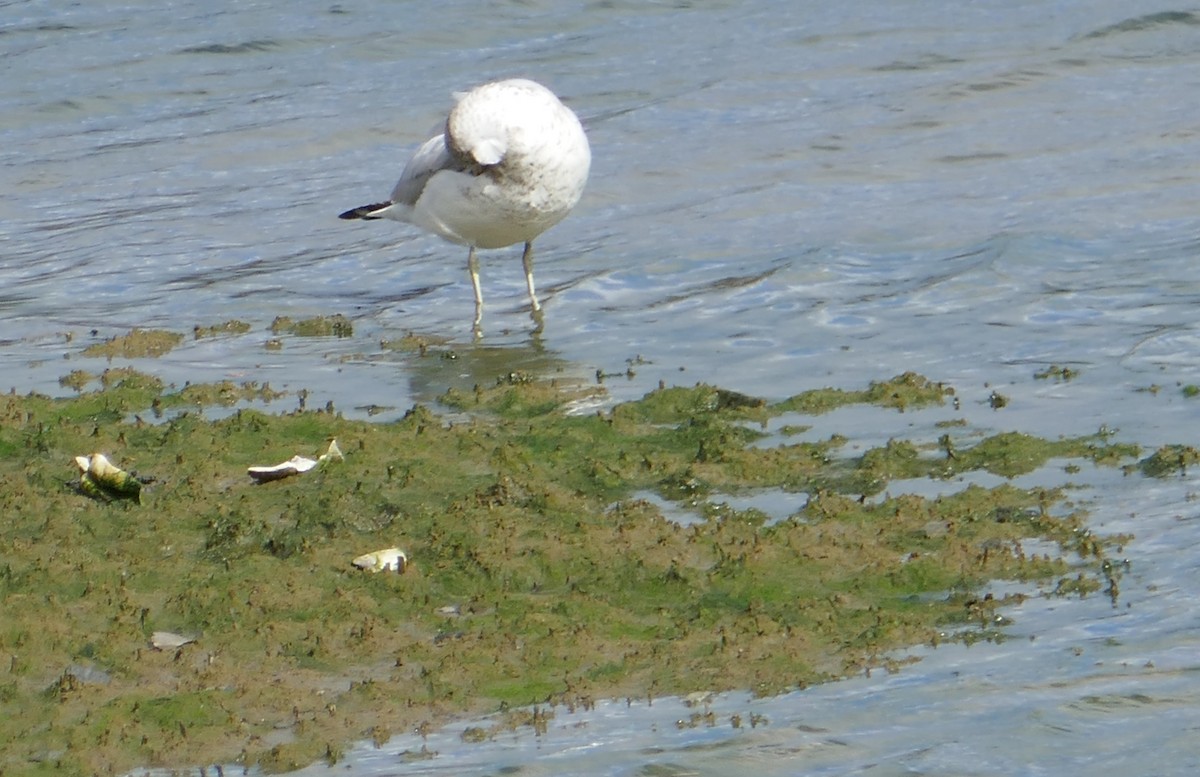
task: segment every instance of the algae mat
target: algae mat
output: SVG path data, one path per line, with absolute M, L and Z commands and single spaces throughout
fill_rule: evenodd
M 0 501 L 5 519 L 0 529 L 0 739 L 6 743 L 0 770 L 111 774 L 135 767 L 239 762 L 279 770 L 337 756 L 346 743 L 510 706 L 741 688 L 769 694 L 892 664 L 896 648 L 946 639 L 998 638 L 1003 632 L 997 601 L 978 594 L 990 579 L 1026 580 L 1059 594 L 1117 593 L 1117 567 L 1106 555 L 1124 539 L 1092 536 L 1058 490 L 968 487 L 938 499 L 881 496 L 895 478 L 948 478 L 977 469 L 1010 477 L 1062 458 L 1130 465 L 1138 451 L 1098 437 L 1048 441 L 1017 433 L 984 437 L 954 424 L 935 440 L 897 440 L 860 452 L 844 437 L 793 443 L 797 424 L 768 437 L 765 424 L 786 412 L 789 421 L 850 403 L 870 403 L 903 412 L 948 401 L 953 391 L 911 373 L 861 389 L 808 392 L 775 405 L 710 386 L 660 389 L 635 402 L 575 416 L 597 387 L 564 388 L 517 373 L 475 391 L 446 393 L 437 412 L 418 405 L 398 422 L 372 425 L 323 410 L 272 415 L 244 408 L 216 421 L 196 408 L 275 396 L 267 386 L 223 384 L 175 389 L 148 375 L 125 369 L 71 377 L 74 398 L 0 395 Z M 139 479 L 138 498 L 82 492 L 74 457 L 100 452 Z M 759 489 L 795 492 L 797 510 L 783 521 L 729 507 L 721 497 Z M 324 452 L 333 438 L 345 455 L 298 476 L 255 485 L 246 468 Z M 391 545 L 409 555 L 405 572 L 372 574 L 352 567 L 353 557 Z M 638 495 L 653 494 L 696 511 L 697 522 L 680 526 Z M 1055 554 L 1025 553 L 1030 538 L 1058 544 Z

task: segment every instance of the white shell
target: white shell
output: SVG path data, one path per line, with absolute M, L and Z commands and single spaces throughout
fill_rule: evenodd
M 95 453 L 88 456 L 75 456 L 75 462 L 81 471 L 102 480 L 117 477 L 124 477 L 126 473 L 114 465 L 103 453 Z
M 155 648 L 161 650 L 178 648 L 196 641 L 194 638 L 171 632 L 161 631 L 155 631 L 151 636 L 151 645 Z
M 102 479 L 125 475 L 124 471 L 112 464 L 110 460 L 102 453 L 93 453 L 90 459 L 89 473 L 98 478 Z
M 319 462 L 324 462 L 328 460 L 336 460 L 340 461 L 344 460 L 344 456 L 337 444 L 336 439 L 331 439 L 326 453 L 319 457 Z
M 116 466 L 103 453 L 94 453 L 88 456 L 77 456 L 73 458 L 81 471 L 80 486 L 88 493 L 100 493 L 110 497 L 114 496 L 140 499 L 141 482 L 132 475 Z
M 268 482 L 308 471 L 317 466 L 318 461 L 297 455 L 285 462 L 272 466 L 252 466 L 247 469 L 249 476 L 259 482 Z
M 250 477 L 260 483 L 273 481 L 312 470 L 317 466 L 331 460 L 344 460 L 344 456 L 337 444 L 336 439 L 332 439 L 326 452 L 316 460 L 297 455 L 285 462 L 271 466 L 250 466 L 247 471 Z
M 403 572 L 407 564 L 407 555 L 398 548 L 392 547 L 359 556 L 352 560 L 353 565 L 361 569 L 373 572 L 388 571 Z

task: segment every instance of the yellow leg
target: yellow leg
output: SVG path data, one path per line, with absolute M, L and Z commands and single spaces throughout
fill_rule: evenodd
M 525 245 L 522 259 L 527 282 L 527 286 L 533 312 L 541 311 L 541 307 L 536 295 L 532 271 L 533 262 L 532 241 L 528 241 Z

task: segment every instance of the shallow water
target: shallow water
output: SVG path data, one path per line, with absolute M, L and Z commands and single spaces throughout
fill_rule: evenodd
M 238 318 L 254 325 L 251 334 L 191 342 L 143 366 L 174 381 L 229 378 L 311 390 L 308 405 L 387 406 L 383 421 L 445 390 L 519 369 L 637 374 L 605 381 L 617 400 L 666 383 L 708 382 L 774 399 L 826 384 L 852 388 L 911 369 L 955 386 L 972 425 L 1053 435 L 1116 429 L 1119 440 L 1194 443 L 1200 401 L 1182 398 L 1180 385 L 1200 383 L 1200 209 L 1200 12 L 1147 0 L 963 5 L 934 0 L 852 3 L 444 3 L 426 7 L 377 0 L 358 3 L 224 4 L 8 4 L 0 28 L 0 172 L 0 385 L 58 393 L 65 372 L 105 366 L 75 355 L 85 343 L 138 327 L 188 328 Z M 895 676 L 871 676 L 766 701 L 724 696 L 720 710 L 763 710 L 767 728 L 676 729 L 673 702 L 613 704 L 587 715 L 559 712 L 548 734 L 465 746 L 451 729 L 430 744 L 438 758 L 400 764 L 403 742 L 354 754 L 354 772 L 669 774 L 740 772 L 837 774 L 1192 773 L 1199 759 L 1188 744 L 1197 729 L 1195 550 L 1200 543 L 1193 475 L 1166 483 L 1088 472 L 1086 497 L 1097 529 L 1136 533 L 1120 603 L 1034 600 L 1016 610 L 1011 642 L 939 649 Z M 585 118 L 594 151 L 593 178 L 578 211 L 538 241 L 537 277 L 546 311 L 544 331 L 532 333 L 517 248 L 483 254 L 484 342 L 470 342 L 472 304 L 463 251 L 398 224 L 338 222 L 337 212 L 386 195 L 407 154 L 443 117 L 452 91 L 500 75 L 529 75 L 550 84 Z M 355 336 L 340 340 L 285 338 L 281 352 L 263 349 L 273 317 L 339 313 L 354 319 Z M 932 419 L 859 411 L 827 422 L 878 436 L 928 434 Z M 455 361 L 398 354 L 378 345 L 409 332 L 451 340 Z M 1081 376 L 1066 383 L 1031 378 L 1048 364 L 1071 365 Z M 994 389 L 1011 400 L 997 412 L 986 401 Z

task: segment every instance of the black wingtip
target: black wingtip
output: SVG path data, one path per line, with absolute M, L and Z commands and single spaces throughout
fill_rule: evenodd
M 356 219 L 377 219 L 381 217 L 373 215 L 381 210 L 391 206 L 392 202 L 381 202 L 357 207 L 339 214 L 338 218 L 347 220 Z

